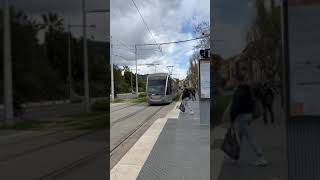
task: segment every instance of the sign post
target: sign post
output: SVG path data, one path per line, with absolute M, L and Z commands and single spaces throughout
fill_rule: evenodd
M 311 1 L 307 0 L 288 0 L 286 9 L 287 14 L 286 30 L 287 31 L 286 42 L 286 67 L 288 67 L 286 72 L 287 92 L 287 114 L 289 118 L 314 117 L 320 117 L 320 108 L 319 104 L 320 100 L 320 61 L 319 63 L 320 53 L 319 49 L 320 43 L 320 22 L 312 17 L 320 17 L 320 0 L 315 0 Z
M 199 100 L 200 108 L 200 125 L 203 126 L 209 126 L 210 124 L 210 60 L 209 58 L 199 59 L 199 94 L 200 102 Z
M 320 109 L 319 100 L 320 102 L 320 61 L 320 53 L 319 49 L 320 45 L 320 23 L 318 19 L 320 15 L 320 0 L 283 0 L 284 46 L 285 63 L 284 66 L 284 89 L 286 113 L 287 127 L 288 166 L 288 172 L 292 179 L 318 179 L 320 165 L 319 160 L 319 145 Z

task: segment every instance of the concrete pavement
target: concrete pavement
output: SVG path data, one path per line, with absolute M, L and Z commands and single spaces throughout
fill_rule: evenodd
M 210 157 L 209 137 L 210 133 L 209 127 L 200 127 L 199 110 L 199 106 L 198 102 L 193 102 L 193 106 L 195 113 L 193 116 L 187 113 L 181 115 L 179 110 L 175 108 L 164 118 L 157 119 L 153 124 L 128 152 L 111 171 L 111 180 L 125 179 L 132 180 L 138 179 L 143 180 L 169 179 L 172 180 L 188 179 L 207 180 L 210 176 L 210 159 L 207 157 Z

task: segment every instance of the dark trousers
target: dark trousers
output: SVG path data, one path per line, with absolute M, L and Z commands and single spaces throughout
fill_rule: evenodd
M 265 124 L 269 123 L 268 122 L 268 116 L 267 114 L 269 113 L 271 118 L 271 122 L 274 123 L 274 115 L 272 105 L 266 104 L 264 104 L 264 108 L 263 119 Z

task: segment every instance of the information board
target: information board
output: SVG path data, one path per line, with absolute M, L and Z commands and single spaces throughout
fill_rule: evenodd
M 289 83 L 290 92 L 289 95 L 289 110 L 291 116 L 311 116 L 320 115 L 320 61 L 320 23 L 319 19 L 320 15 L 320 0 L 288 0 L 287 15 L 288 43 Z
M 199 60 L 199 65 L 200 83 L 200 98 L 205 99 L 209 99 L 210 97 L 210 60 L 208 59 L 203 59 Z

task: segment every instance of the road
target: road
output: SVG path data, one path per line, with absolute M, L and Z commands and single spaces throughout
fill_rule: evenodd
M 119 103 L 115 104 L 112 104 L 110 108 L 111 113 L 110 120 L 110 156 L 110 168 L 114 167 L 116 164 L 135 143 L 152 124 L 156 120 L 161 117 L 165 117 L 168 112 L 173 108 L 174 104 L 158 106 L 150 106 L 146 103 L 136 104 L 130 104 Z

